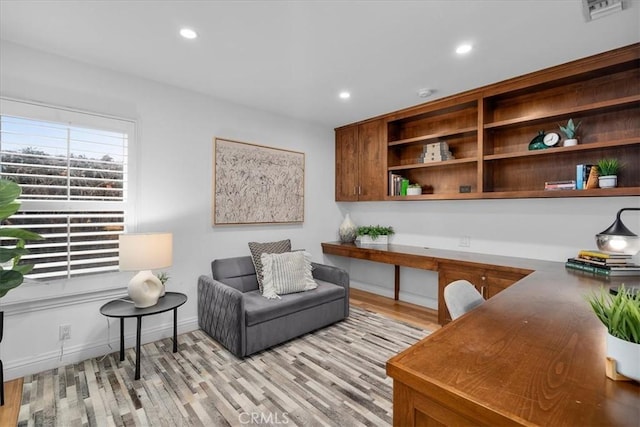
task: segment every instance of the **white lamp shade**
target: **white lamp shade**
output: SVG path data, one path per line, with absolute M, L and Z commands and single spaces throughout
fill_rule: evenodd
M 172 263 L 172 233 L 134 233 L 132 234 L 123 234 L 119 236 L 119 269 L 122 271 L 128 271 L 149 270 L 169 267 Z

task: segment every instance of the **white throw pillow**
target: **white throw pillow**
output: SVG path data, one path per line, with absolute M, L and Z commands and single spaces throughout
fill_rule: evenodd
M 305 291 L 317 288 L 317 284 L 313 278 L 312 274 L 311 255 L 307 252 L 298 251 L 275 254 L 262 253 L 261 258 L 263 266 L 263 296 L 270 299 L 280 298 L 279 295 Z

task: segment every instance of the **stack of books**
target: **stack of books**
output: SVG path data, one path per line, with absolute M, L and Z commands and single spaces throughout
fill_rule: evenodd
M 576 181 L 574 180 L 568 180 L 564 181 L 551 181 L 545 182 L 545 186 L 544 189 L 547 190 L 575 190 L 576 188 Z
M 445 160 L 450 160 L 455 158 L 451 152 L 447 143 L 447 142 L 442 141 L 434 143 L 426 144 L 423 147 L 423 151 L 418 159 L 418 163 L 424 163 L 437 162 Z
M 633 264 L 631 255 L 607 253 L 596 250 L 581 250 L 576 258 L 569 258 L 565 264 L 566 268 L 575 269 L 601 275 L 612 276 L 631 276 L 640 275 L 640 265 Z
M 389 196 L 395 196 L 406 195 L 406 191 L 409 183 L 409 180 L 398 174 L 393 173 L 389 171 Z

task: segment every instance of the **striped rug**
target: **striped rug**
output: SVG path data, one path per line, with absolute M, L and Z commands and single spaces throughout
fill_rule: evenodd
M 392 419 L 392 380 L 385 375 L 385 363 L 391 357 L 426 336 L 428 332 L 352 306 L 349 319 L 241 360 L 236 358 L 201 330 L 179 335 L 179 352 L 172 354 L 172 339 L 166 339 L 144 345 L 142 349 L 141 379 L 134 382 L 135 352 L 127 348 L 125 361 L 120 362 L 118 352 L 79 363 L 25 377 L 18 426 L 259 426 L 275 425 L 298 426 L 390 426 Z

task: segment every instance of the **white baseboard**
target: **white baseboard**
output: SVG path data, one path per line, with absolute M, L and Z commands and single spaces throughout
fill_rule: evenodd
M 4 379 L 7 381 L 74 363 L 116 352 L 120 350 L 120 339 L 118 322 L 115 322 L 116 326 L 105 339 L 73 346 L 65 347 L 61 359 L 61 350 L 40 354 L 36 357 L 28 357 L 12 361 L 4 365 Z M 173 322 L 143 329 L 141 339 L 142 344 L 152 342 L 173 336 Z M 189 319 L 178 321 L 178 334 L 180 334 L 199 329 L 197 316 Z M 135 333 L 125 335 L 125 349 L 135 346 Z
M 401 289 L 399 296 L 399 300 L 406 302 L 422 306 L 436 310 L 438 305 L 437 300 L 410 292 L 403 292 Z M 369 292 L 389 298 L 394 298 L 394 290 L 386 287 L 351 280 L 349 285 L 353 288 Z

